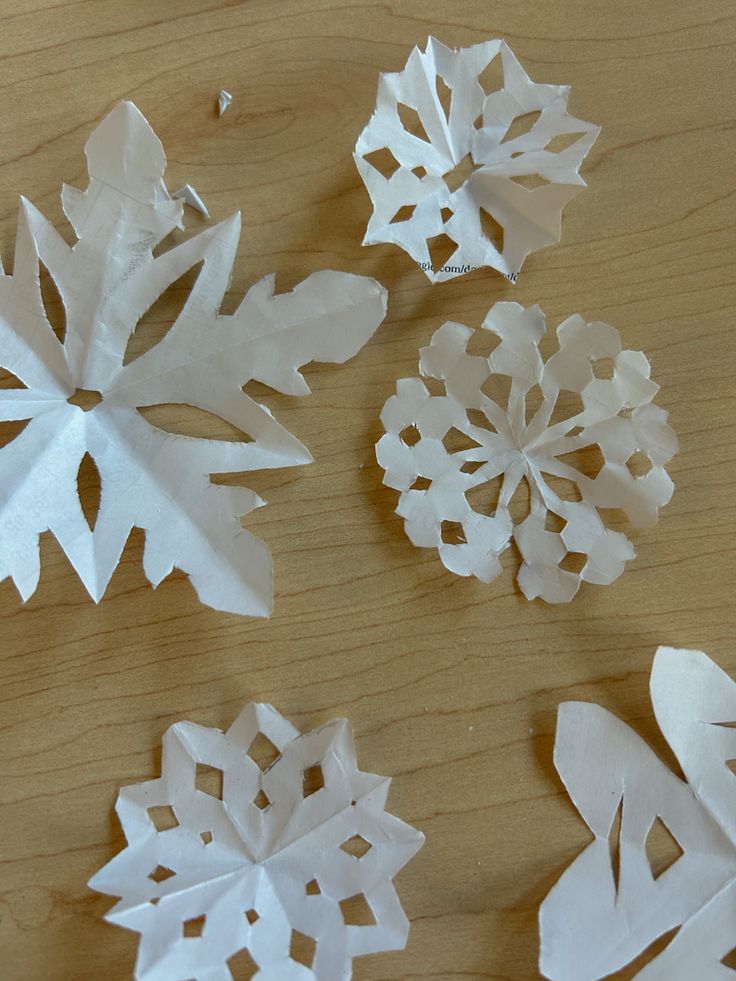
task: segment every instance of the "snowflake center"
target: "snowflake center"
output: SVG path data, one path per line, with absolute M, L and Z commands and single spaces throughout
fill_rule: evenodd
M 68 403 L 79 407 L 86 412 L 92 410 L 102 401 L 103 397 L 99 391 L 80 389 L 76 389 L 74 393 L 67 400 Z

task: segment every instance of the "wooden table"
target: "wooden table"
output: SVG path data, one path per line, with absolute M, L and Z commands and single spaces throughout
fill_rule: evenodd
M 375 337 L 348 366 L 308 369 L 313 396 L 301 399 L 268 394 L 263 399 L 316 457 L 312 467 L 250 474 L 246 482 L 269 501 L 246 522 L 274 553 L 276 605 L 270 622 L 219 614 L 199 604 L 187 579 L 177 572 L 153 592 L 142 572 L 142 533 L 133 533 L 103 603 L 92 604 L 54 539 L 43 536 L 41 585 L 24 607 L 8 580 L 0 587 L 2 623 L 0 950 L 6 979 L 130 978 L 138 937 L 101 920 L 111 901 L 88 890 L 85 881 L 124 844 L 112 809 L 118 787 L 159 774 L 161 734 L 178 719 L 226 728 L 247 700 L 271 701 L 300 728 L 347 716 L 355 729 L 361 767 L 394 777 L 389 807 L 426 833 L 428 843 L 396 881 L 412 927 L 407 950 L 356 961 L 356 979 L 525 980 L 537 976 L 537 909 L 548 888 L 589 839 L 551 764 L 556 708 L 566 698 L 599 702 L 632 724 L 668 762 L 676 765 L 654 722 L 648 696 L 648 673 L 657 644 L 704 648 L 727 670 L 736 671 L 734 452 L 734 159 L 734 8 L 730 0 L 523 3 L 473 0 L 384 3 L 101 0 L 95 3 L 4 0 L 1 13 L 0 248 L 11 269 L 18 195 L 22 192 L 61 227 L 60 184 L 87 186 L 82 146 L 94 126 L 120 98 L 134 99 L 162 139 L 169 159 L 168 187 L 192 182 L 218 220 L 241 208 L 245 226 L 229 296 L 233 303 L 251 283 L 275 269 L 279 290 L 288 289 L 315 270 L 333 268 L 374 276 L 390 289 L 389 315 Z M 504 298 L 541 305 L 553 326 L 573 312 L 616 324 L 627 346 L 647 351 L 681 447 L 670 468 L 677 492 L 654 529 L 632 533 L 639 556 L 613 586 L 584 586 L 572 604 L 558 607 L 524 600 L 514 583 L 515 556 L 491 586 L 449 575 L 434 552 L 411 547 L 374 457 L 380 410 L 398 378 L 415 374 L 418 349 L 447 318 L 478 326 L 491 303 Z M 565 209 L 562 244 L 531 256 L 516 287 L 487 270 L 433 288 L 405 253 L 390 246 L 360 248 L 370 206 L 350 153 L 374 105 L 378 72 L 403 68 L 410 48 L 431 33 L 455 47 L 503 35 L 536 81 L 572 84 L 571 111 L 604 127 L 582 171 L 590 186 Z M 212 108 L 219 87 L 233 91 L 233 105 L 220 121 Z M 204 219 L 187 209 L 189 230 L 205 227 Z

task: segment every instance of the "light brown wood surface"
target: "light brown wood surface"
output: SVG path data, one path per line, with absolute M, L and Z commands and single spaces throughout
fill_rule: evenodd
M 356 961 L 356 979 L 525 981 L 537 976 L 537 906 L 558 875 L 590 839 L 551 766 L 556 707 L 565 699 L 592 700 L 618 713 L 672 763 L 647 699 L 649 670 L 657 644 L 699 647 L 736 673 L 734 450 L 736 70 L 733 0 L 702 2 L 573 0 L 356 3 L 352 0 L 192 0 L 65 2 L 5 0 L 0 6 L 0 251 L 11 269 L 19 193 L 25 194 L 61 227 L 60 183 L 86 187 L 83 145 L 92 128 L 120 98 L 133 98 L 162 139 L 169 159 L 167 185 L 195 184 L 216 220 L 240 208 L 245 225 L 229 295 L 234 302 L 252 282 L 275 270 L 280 291 L 324 267 L 374 276 L 390 290 L 389 315 L 372 341 L 348 366 L 307 369 L 314 395 L 298 399 L 266 394 L 264 400 L 316 457 L 311 467 L 253 474 L 244 481 L 269 501 L 246 523 L 273 551 L 276 600 L 270 622 L 220 614 L 199 604 L 187 578 L 176 572 L 154 592 L 142 573 L 142 534 L 134 532 L 102 604 L 91 603 L 56 542 L 44 535 L 40 588 L 24 607 L 10 582 L 0 585 L 0 829 L 0 971 L 5 979 L 123 979 L 131 976 L 138 936 L 102 921 L 111 900 L 88 891 L 85 881 L 124 843 L 112 809 L 118 787 L 158 774 L 162 732 L 180 718 L 225 728 L 247 700 L 269 701 L 301 728 L 346 716 L 353 724 L 362 768 L 394 777 L 389 808 L 427 834 L 426 846 L 395 881 L 412 926 L 407 950 Z M 541 305 L 553 326 L 573 312 L 616 324 L 627 347 L 646 351 L 681 446 L 669 469 L 677 490 L 655 529 L 631 533 L 639 556 L 611 587 L 584 586 L 570 606 L 525 601 L 514 584 L 515 556 L 492 585 L 452 577 L 433 551 L 411 547 L 374 457 L 381 408 L 399 378 L 416 373 L 418 349 L 447 318 L 478 326 L 491 303 L 506 298 Z M 431 34 L 456 47 L 502 35 L 536 81 L 572 84 L 571 111 L 604 127 L 582 171 L 589 185 L 565 210 L 562 243 L 530 257 L 516 287 L 489 270 L 433 287 L 405 253 L 390 246 L 360 248 L 370 203 L 351 159 L 352 148 L 374 105 L 379 71 L 403 68 L 411 47 Z M 233 106 L 220 121 L 212 110 L 219 87 L 233 91 Z M 204 219 L 187 209 L 189 231 L 204 227 Z

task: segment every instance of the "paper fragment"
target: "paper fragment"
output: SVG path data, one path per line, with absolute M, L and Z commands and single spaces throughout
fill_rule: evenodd
M 380 74 L 376 109 L 356 144 L 354 159 L 375 208 L 362 244 L 393 243 L 407 251 L 433 282 L 443 282 L 477 267 L 490 266 L 514 282 L 528 254 L 560 240 L 562 207 L 585 186 L 578 169 L 599 134 L 599 127 L 569 115 L 567 108 L 569 86 L 533 84 L 503 40 L 492 40 L 456 51 L 429 37 L 425 53 L 415 46 L 402 72 Z M 450 253 L 437 255 L 443 236 L 449 240 Z M 497 67 L 499 80 L 488 83 L 484 78 Z
M 173 192 L 171 196 L 177 200 L 183 200 L 186 204 L 195 209 L 209 219 L 209 212 L 201 197 L 192 185 L 188 184 Z
M 221 117 L 230 105 L 232 101 L 232 94 L 224 89 L 220 89 L 218 96 L 218 116 Z
M 633 730 L 598 705 L 571 701 L 560 705 L 554 762 L 572 800 L 595 837 L 550 891 L 540 909 L 541 954 L 539 967 L 544 977 L 558 981 L 593 981 L 618 971 L 671 931 L 677 931 L 669 943 L 635 974 L 636 981 L 687 981 L 731 978 L 733 972 L 725 962 L 736 953 L 736 782 L 731 768 L 736 757 L 736 684 L 702 652 L 662 647 L 656 653 L 649 687 L 655 716 L 687 779 L 686 784 L 673 774 Z M 652 837 L 664 827 L 670 849 L 650 856 Z
M 135 976 L 140 981 L 231 979 L 232 960 L 247 951 L 259 978 L 330 981 L 351 978 L 352 957 L 405 947 L 409 925 L 391 880 L 421 847 L 424 835 L 384 810 L 391 779 L 359 771 L 350 726 L 344 718 L 302 735 L 269 704 L 248 704 L 226 733 L 183 721 L 172 726 L 164 736 L 161 778 L 121 789 L 116 806 L 128 845 L 89 881 L 92 889 L 121 898 L 105 918 L 141 934 Z M 295 933 L 309 955 L 295 960 Z M 355 922 L 357 906 L 362 906 L 361 926 Z
M 669 501 L 674 487 L 664 468 L 676 450 L 676 437 L 666 422 L 667 413 L 651 403 L 659 387 L 650 379 L 650 364 L 641 352 L 622 350 L 617 329 L 600 321 L 588 324 L 576 314 L 557 327 L 558 350 L 544 364 L 538 348 L 547 328 L 543 312 L 536 306 L 526 309 L 515 303 L 501 302 L 492 306 L 481 327 L 491 335 L 481 344 L 497 343 L 489 357 L 470 354 L 467 347 L 474 331 L 460 323 L 444 323 L 420 355 L 421 378 L 402 379 L 380 414 L 386 432 L 376 446 L 377 461 L 385 469 L 384 483 L 401 492 L 397 511 L 405 520 L 405 532 L 416 547 L 436 548 L 449 571 L 489 582 L 501 573 L 500 555 L 514 539 L 523 560 L 517 581 L 527 598 L 566 603 L 575 595 L 582 581 L 607 585 L 618 577 L 635 552 L 624 534 L 607 529 L 598 509 L 621 508 L 635 528 L 656 524 L 658 509 Z M 510 504 L 526 489 L 529 501 L 523 520 L 515 523 Z M 429 394 L 436 381 L 444 383 L 439 394 Z
M 310 393 L 300 368 L 312 361 L 343 363 L 364 346 L 386 314 L 386 291 L 372 279 L 330 271 L 315 273 L 289 293 L 275 296 L 273 275 L 253 285 L 232 316 L 217 313 L 228 285 L 240 232 L 238 213 L 155 257 L 152 250 L 182 221 L 183 205 L 171 198 L 164 183 L 165 157 L 161 144 L 135 105 L 120 103 L 90 136 L 86 150 L 91 183 L 84 193 L 65 185 L 61 202 L 79 240 L 71 248 L 32 204 L 22 198 L 13 275 L 0 275 L 0 364 L 15 376 L 18 388 L 0 388 L 0 422 L 29 420 L 23 431 L 0 449 L 0 579 L 11 576 L 24 600 L 36 590 L 40 574 L 39 533 L 51 530 L 95 601 L 103 596 L 133 526 L 145 529 L 144 572 L 156 586 L 176 567 L 188 574 L 202 602 L 222 611 L 267 616 L 272 603 L 271 560 L 266 546 L 241 526 L 240 518 L 265 502 L 245 487 L 212 484 L 209 475 L 296 466 L 312 461 L 308 450 L 242 388 L 253 379 L 291 396 Z M 198 264 L 201 269 L 182 309 L 163 339 L 126 365 L 128 343 L 142 317 L 171 284 Z M 180 436 L 148 423 L 139 409 L 169 403 L 190 405 L 220 417 L 242 432 L 242 442 Z M 78 495 L 77 478 L 85 454 L 91 456 L 101 479 L 101 499 L 94 527 L 87 523 Z M 47 269 L 63 301 L 66 325 L 62 342 L 51 327 L 39 285 L 40 265 Z M 86 411 L 78 404 L 84 394 L 98 404 Z

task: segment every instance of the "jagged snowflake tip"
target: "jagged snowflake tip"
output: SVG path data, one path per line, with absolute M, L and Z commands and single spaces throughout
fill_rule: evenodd
M 429 37 L 425 53 L 415 46 L 402 72 L 380 74 L 376 109 L 356 144 L 354 159 L 374 206 L 363 244 L 392 243 L 404 249 L 421 267 L 432 282 L 441 282 L 481 266 L 493 267 L 514 282 L 528 253 L 559 241 L 562 209 L 585 184 L 578 169 L 599 134 L 599 127 L 571 116 L 567 111 L 569 87 L 532 83 L 504 40 L 493 40 L 455 51 Z
M 495 346 L 489 356 L 472 355 L 467 348 L 475 331 L 459 323 L 444 323 L 420 355 L 421 378 L 402 379 L 380 414 L 386 432 L 376 445 L 377 460 L 386 472 L 383 482 L 401 492 L 397 511 L 414 546 L 438 548 L 441 560 L 451 572 L 489 582 L 501 572 L 500 555 L 514 539 L 523 561 L 517 579 L 526 598 L 566 603 L 575 595 L 582 581 L 607 585 L 619 576 L 635 552 L 623 533 L 606 528 L 599 509 L 620 508 L 636 528 L 656 523 L 659 508 L 669 501 L 674 487 L 664 468 L 677 449 L 665 411 L 651 403 L 659 387 L 650 380 L 650 364 L 641 352 L 622 350 L 618 332 L 608 324 L 569 317 L 556 330 L 558 349 L 544 362 L 538 348 L 546 333 L 545 316 L 537 306 L 526 309 L 515 303 L 499 302 L 491 308 L 475 340 Z M 511 505 L 527 492 L 526 515 L 517 524 Z M 438 381 L 441 392 L 431 394 Z
M 52 531 L 95 601 L 102 597 L 133 526 L 145 529 L 144 573 L 155 586 L 176 567 L 188 574 L 202 602 L 218 609 L 242 614 L 269 615 L 272 595 L 270 554 L 262 543 L 242 527 L 239 519 L 265 502 L 247 488 L 212 484 L 209 475 L 308 464 L 309 451 L 243 389 L 253 379 L 291 396 L 310 393 L 300 369 L 313 360 L 341 363 L 353 356 L 373 334 L 386 312 L 386 291 L 372 279 L 330 271 L 315 273 L 289 293 L 275 296 L 273 275 L 252 286 L 233 315 L 219 314 L 237 248 L 241 220 L 237 214 L 154 257 L 153 250 L 182 221 L 183 203 L 172 199 L 163 180 L 166 160 L 162 145 L 135 105 L 124 101 L 93 132 L 86 146 L 90 183 L 84 192 L 64 185 L 61 202 L 79 240 L 71 248 L 34 206 L 22 198 L 13 275 L 0 275 L 0 363 L 8 371 L 0 395 L 0 423 L 25 421 L 25 428 L 0 450 L 0 579 L 11 575 L 24 600 L 35 591 L 40 576 L 39 533 Z M 163 339 L 137 357 L 128 358 L 128 345 L 142 316 L 176 280 L 201 262 L 199 274 L 183 307 Z M 222 418 L 245 434 L 242 442 L 178 435 L 148 423 L 141 410 L 166 403 L 187 404 Z M 95 521 L 87 522 L 80 503 L 76 477 L 87 454 L 100 474 L 101 498 Z M 49 272 L 64 307 L 65 329 L 60 338 L 52 327 L 40 287 L 40 266 Z
M 244 975 L 276 981 L 344 981 L 351 977 L 353 957 L 405 947 L 409 926 L 391 879 L 423 845 L 423 835 L 384 810 L 390 779 L 358 770 L 351 729 L 344 718 L 302 735 L 269 704 L 248 704 L 226 733 L 183 721 L 172 726 L 164 736 L 161 778 L 121 789 L 116 806 L 128 846 L 90 880 L 91 889 L 121 898 L 106 919 L 141 933 L 135 976 L 140 981 L 224 981 Z
M 549 892 L 540 909 L 541 954 L 539 967 L 544 977 L 558 981 L 591 981 L 609 976 L 648 952 L 646 965 L 639 959 L 636 981 L 685 981 L 732 978 L 736 945 L 736 782 L 732 768 L 736 759 L 736 684 L 701 651 L 661 647 L 656 653 L 649 690 L 658 725 L 677 758 L 688 783 L 673 774 L 630 727 L 596 704 L 564 702 L 559 710 L 554 762 L 571 798 L 595 838 Z

